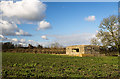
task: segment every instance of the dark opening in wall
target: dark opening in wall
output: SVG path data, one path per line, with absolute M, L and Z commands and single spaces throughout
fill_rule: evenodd
M 72 49 L 73 52 L 79 52 L 79 49 Z

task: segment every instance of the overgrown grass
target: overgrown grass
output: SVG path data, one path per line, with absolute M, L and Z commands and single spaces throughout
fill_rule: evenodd
M 118 72 L 118 58 L 116 57 L 77 57 L 65 56 L 57 55 L 45 54 L 41 54 L 23 53 L 3 53 L 2 56 L 2 73 L 4 78 L 9 77 L 42 77 L 46 78 L 51 77 L 66 77 L 90 78 L 96 78 L 100 77 L 107 78 L 113 78 L 119 75 Z

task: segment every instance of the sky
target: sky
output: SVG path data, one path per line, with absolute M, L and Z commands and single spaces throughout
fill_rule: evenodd
M 99 30 L 98 26 L 103 19 L 104 18 L 106 18 L 112 15 L 117 15 L 118 13 L 118 3 L 116 2 L 43 2 L 43 3 L 38 0 L 21 0 L 23 1 L 14 2 L 14 3 L 6 1 L 2 1 L 0 4 L 2 6 L 1 11 L 1 15 L 0 15 L 2 19 L 0 21 L 0 28 L 2 28 L 2 30 L 0 36 L 3 42 L 4 41 L 10 41 L 16 43 L 14 44 L 19 44 L 26 45 L 29 43 L 33 45 L 37 45 L 39 44 L 44 46 L 48 46 L 52 44 L 53 43 L 57 42 L 63 46 L 76 45 L 86 44 L 90 44 L 90 39 L 94 37 L 95 35 Z
M 119 2 L 119 0 L 40 0 L 43 2 Z

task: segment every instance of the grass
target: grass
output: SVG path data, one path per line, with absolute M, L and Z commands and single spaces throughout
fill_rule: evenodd
M 52 77 L 63 77 L 86 78 L 114 78 L 119 75 L 118 72 L 118 58 L 116 57 L 77 57 L 67 56 L 57 55 L 45 54 L 41 54 L 23 53 L 3 53 L 2 56 L 2 74 L 4 78 L 9 77 L 41 77 L 45 78 Z

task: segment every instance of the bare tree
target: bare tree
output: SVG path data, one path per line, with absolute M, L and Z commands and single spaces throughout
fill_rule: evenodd
M 57 42 L 53 43 L 49 46 L 52 48 L 62 48 L 64 47 Z

